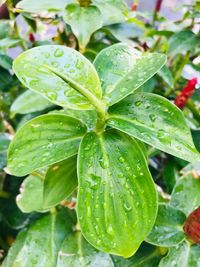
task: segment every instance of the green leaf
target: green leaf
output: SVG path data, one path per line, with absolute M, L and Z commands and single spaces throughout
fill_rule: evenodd
M 90 245 L 84 238 L 80 232 L 75 232 L 67 237 L 64 241 L 60 250 L 56 267 L 75 267 L 79 266 L 90 267 L 94 266 L 110 267 L 114 267 L 114 264 L 112 262 L 111 257 L 107 254 L 100 252 Z
M 134 254 L 144 239 L 150 231 L 155 221 L 157 209 L 157 194 L 150 174 L 147 166 L 146 159 L 136 140 L 124 134 L 117 131 L 108 131 L 101 135 L 97 135 L 94 133 L 88 133 L 82 140 L 78 157 L 78 177 L 79 181 L 78 202 L 78 216 L 82 232 L 84 236 L 94 247 L 105 252 L 128 257 Z
M 41 13 L 46 11 L 49 12 L 54 12 L 63 11 L 66 6 L 71 3 L 75 1 L 71 0 L 50 0 L 52 1 L 46 0 L 35 1 L 33 0 L 23 0 L 19 2 L 16 7 L 23 10 L 24 11 L 32 13 Z
M 158 248 L 149 244 L 143 242 L 136 254 L 129 258 L 130 259 L 125 259 L 121 257 L 116 256 L 112 256 L 113 261 L 116 267 L 158 267 L 158 264 L 161 258 L 161 254 Z
M 10 89 L 11 86 L 13 81 L 13 78 L 9 71 L 0 67 L 0 92 L 2 89 L 2 91 Z
M 195 174 L 195 169 L 190 171 L 178 180 L 172 192 L 170 203 L 170 204 L 178 209 L 183 211 L 186 215 L 189 215 L 193 210 L 199 206 L 200 206 L 200 179 L 195 179 L 193 176 L 194 172 Z
M 169 87 L 174 88 L 174 80 L 172 74 L 170 70 L 167 66 L 163 66 L 159 71 L 158 74 L 165 82 Z
M 94 5 L 98 7 L 102 14 L 103 19 L 103 23 L 104 25 L 108 25 L 118 23 L 124 22 L 127 19 L 128 15 L 128 8 L 124 0 L 103 0 L 105 1 L 99 0 L 93 0 L 92 3 Z
M 21 82 L 28 88 L 44 96 L 51 102 L 58 105 L 74 109 L 93 109 L 93 107 L 85 96 L 79 93 L 80 89 L 85 93 L 91 97 L 101 98 L 101 85 L 97 74 L 92 64 L 78 52 L 73 49 L 67 47 L 56 45 L 45 45 L 31 49 L 19 55 L 14 61 L 13 68 L 15 73 Z
M 159 207 L 157 218 L 154 226 L 149 236 L 147 237 L 146 241 L 152 244 L 162 247 L 168 247 L 175 246 L 183 241 L 185 237 L 183 229 L 183 225 L 186 219 L 186 216 L 180 211 L 168 205 L 162 204 L 160 204 Z
M 10 110 L 13 115 L 17 114 L 15 113 L 23 114 L 27 114 L 33 112 L 40 111 L 53 106 L 51 102 L 50 102 L 45 98 L 38 94 L 30 90 L 27 90 L 18 97 L 15 100 L 11 106 Z
M 76 154 L 78 149 L 80 140 L 86 131 L 86 127 L 79 121 L 73 118 L 66 116 L 63 114 L 47 114 L 35 118 L 29 121 L 20 128 L 14 138 L 10 145 L 8 153 L 8 167 L 11 173 L 17 176 L 23 176 L 30 173 L 35 170 L 52 164 L 62 160 Z
M 155 53 L 149 54 L 142 54 L 137 50 L 123 43 L 119 43 L 102 50 L 97 56 L 94 62 L 96 68 L 100 78 L 102 82 L 102 88 L 104 97 L 110 106 L 119 101 L 128 95 L 138 88 L 148 80 L 165 64 L 166 60 L 166 56 L 162 54 Z
M 10 20 L 6 20 L 2 19 L 0 21 L 0 39 L 2 39 L 8 36 L 11 32 L 11 25 Z
M 12 68 L 12 57 L 11 59 L 8 55 L 1 53 L 0 54 L 0 67 L 4 68 L 4 69 L 8 70 Z
M 74 191 L 77 186 L 76 163 L 76 156 L 70 158 L 52 165 L 47 171 L 46 173 L 36 172 L 34 174 L 27 177 L 22 184 L 20 189 L 20 193 L 17 197 L 17 204 L 20 209 L 25 213 L 29 213 L 33 211 L 45 211 L 58 204 L 66 198 Z
M 200 159 L 199 153 L 194 146 L 189 128 L 187 126 L 182 112 L 174 105 L 164 98 L 155 94 L 136 92 L 134 94 L 128 97 L 119 103 L 116 104 L 109 109 L 110 117 L 107 122 L 108 125 L 114 128 L 118 129 L 139 139 L 163 151 L 188 161 L 196 161 Z
M 5 133 L 0 133 L 0 153 L 3 152 L 5 152 L 7 149 L 11 139 L 11 136 L 9 134 Z
M 184 30 L 182 31 L 176 32 L 169 40 L 169 44 L 168 53 L 169 53 L 174 56 L 174 55 L 179 54 L 186 53 L 184 52 L 195 50 L 195 48 L 199 46 L 200 38 L 200 37 L 193 33 L 192 31 L 188 30 Z
M 200 246 L 198 245 L 190 245 L 189 243 L 183 242 L 183 243 L 179 245 L 175 248 L 170 248 L 168 255 L 162 259 L 159 265 L 159 267 L 183 267 L 181 266 L 188 267 L 199 267 L 200 257 Z
M 11 267 L 15 266 L 26 267 L 28 266 L 33 267 L 43 267 L 45 266 L 52 267 L 56 266 L 58 252 L 60 248 L 63 241 L 68 234 L 72 232 L 72 220 L 69 212 L 64 211 L 66 210 L 62 210 L 56 213 L 50 214 L 43 217 L 37 221 L 24 233 L 19 235 L 3 264 L 2 267 Z
M 7 37 L 0 40 L 0 48 L 11 48 L 17 46 L 21 41 L 21 39 L 17 38 Z
M 64 14 L 64 18 L 65 22 L 71 26 L 73 32 L 77 38 L 79 43 L 80 50 L 84 50 L 84 49 L 88 43 L 92 34 L 97 30 L 102 27 L 102 17 L 101 13 L 97 7 L 93 6 L 82 7 L 78 4 L 72 4 L 67 6 Z

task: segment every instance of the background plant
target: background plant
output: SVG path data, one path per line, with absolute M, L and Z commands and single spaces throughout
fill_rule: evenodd
M 134 67 L 128 51 L 131 55 L 146 51 L 168 53 L 168 62 L 160 71 L 145 83 L 145 79 L 134 88 L 138 72 L 133 71 L 130 81 L 123 86 L 118 86 L 115 94 L 106 94 L 105 100 L 113 99 L 110 103 L 114 105 L 108 109 L 109 117 L 105 117 L 107 125 L 128 133 L 139 139 L 164 151 L 189 161 L 195 158 L 193 149 L 190 153 L 186 144 L 192 145 L 187 128 L 191 128 L 194 141 L 198 150 L 199 105 L 197 85 L 195 84 L 190 90 L 194 95 L 185 101 L 183 109 L 186 124 L 181 114 L 173 105 L 157 95 L 166 96 L 172 103 L 188 80 L 198 76 L 198 68 L 199 38 L 197 32 L 198 1 L 192 6 L 187 6 L 187 10 L 182 20 L 170 25 L 158 13 L 154 16 L 153 27 L 149 15 L 137 11 L 131 12 L 122 1 L 116 7 L 110 0 L 103 11 L 97 1 L 91 4 L 82 2 L 81 16 L 78 2 L 63 6 L 57 1 L 50 6 L 42 1 L 33 4 L 28 1 L 22 1 L 16 6 L 11 1 L 7 3 L 11 20 L 2 21 L 1 40 L 1 71 L 3 79 L 1 86 L 1 130 L 1 144 L 2 169 L 6 164 L 6 149 L 16 129 L 22 126 L 14 140 L 22 140 L 17 138 L 23 130 L 30 126 L 37 138 L 37 120 L 48 118 L 61 122 L 58 127 L 60 130 L 69 124 L 78 126 L 75 131 L 82 134 L 93 129 L 99 134 L 102 130 L 102 117 L 93 110 L 78 111 L 75 109 L 92 109 L 91 100 L 73 90 L 64 99 L 65 103 L 61 103 L 63 96 L 62 91 L 55 100 L 54 88 L 48 77 L 56 75 L 62 82 L 62 86 L 58 86 L 58 91 L 78 86 L 69 77 L 74 77 L 73 72 L 67 75 L 58 69 L 57 60 L 62 66 L 62 56 L 55 57 L 51 48 L 48 59 L 46 52 L 41 55 L 37 47 L 34 54 L 27 52 L 15 61 L 14 68 L 23 85 L 11 71 L 12 60 L 8 55 L 8 47 L 17 46 L 24 50 L 36 46 L 40 46 L 44 44 L 60 44 L 78 49 L 91 61 L 95 59 L 94 64 L 100 77 L 103 92 L 113 92 L 110 81 L 115 82 L 125 69 L 125 74 Z M 71 148 L 63 153 L 64 145 L 60 151 L 59 163 L 38 170 L 33 159 L 31 165 L 26 161 L 30 153 L 23 153 L 13 161 L 9 163 L 11 172 L 17 176 L 32 173 L 27 177 L 17 178 L 2 171 L 1 210 L 1 247 L 6 250 L 15 237 L 16 233 L 26 225 L 30 225 L 27 230 L 22 231 L 12 247 L 4 265 L 9 266 L 16 264 L 37 266 L 40 262 L 48 266 L 69 266 L 86 265 L 121 266 L 181 266 L 187 262 L 187 266 L 198 266 L 199 246 L 192 243 L 198 243 L 198 234 L 192 226 L 198 219 L 198 210 L 193 212 L 199 205 L 198 192 L 199 192 L 198 163 L 189 165 L 185 162 L 135 140 L 135 145 L 142 154 L 148 154 L 148 164 L 157 188 L 159 196 L 159 210 L 155 226 L 148 237 L 138 235 L 138 245 L 135 238 L 131 242 L 131 228 L 127 233 L 128 246 L 124 246 L 123 240 L 114 235 L 117 240 L 117 249 L 110 239 L 102 245 L 97 244 L 98 240 L 89 235 L 85 237 L 94 246 L 104 251 L 125 256 L 129 247 L 132 254 L 134 245 L 136 250 L 140 242 L 146 238 L 136 253 L 130 260 L 96 251 L 82 236 L 73 211 L 69 211 L 76 203 L 76 190 L 70 195 L 77 186 L 76 167 L 76 155 L 64 161 L 70 149 L 75 151 L 78 142 Z M 44 156 L 34 158 L 41 167 L 55 162 L 55 158 L 43 160 L 52 149 L 54 134 L 48 136 L 48 150 L 43 149 Z M 43 27 L 47 22 L 57 28 L 57 33 L 53 40 L 38 40 L 38 34 L 42 35 Z M 67 70 L 73 69 L 81 75 L 84 68 L 94 72 L 93 67 L 79 54 L 69 52 L 81 58 L 76 67 L 66 66 Z M 123 154 L 116 158 L 117 164 L 113 168 L 119 176 L 126 175 L 123 160 L 128 156 Z M 97 26 L 87 22 L 87 13 L 95 9 L 103 22 Z M 78 82 L 87 89 L 91 88 L 92 94 L 100 98 L 100 90 L 94 88 L 91 83 L 86 82 L 86 77 L 83 73 Z M 90 178 L 86 187 L 92 186 L 92 192 L 98 192 L 99 177 L 90 176 L 91 172 L 86 176 Z M 116 14 L 122 10 L 124 11 L 119 20 L 108 21 L 109 14 Z M 128 93 L 124 88 L 132 90 L 138 88 L 134 94 L 115 104 L 119 100 Z M 44 62 L 56 72 L 53 73 L 37 67 Z M 112 238 L 112 228 L 107 227 L 108 232 L 98 235 L 101 241 L 103 234 Z M 124 45 L 110 46 L 120 41 L 135 47 L 136 51 Z M 126 172 L 135 165 L 132 152 Z M 48 78 L 42 85 L 32 78 L 42 74 L 41 80 Z M 88 226 L 91 220 L 87 209 L 83 214 Z M 149 103 L 157 106 L 146 114 L 144 106 L 148 107 Z M 73 10 L 80 20 L 70 20 L 70 14 Z M 98 161 L 104 166 L 106 159 L 97 153 Z M 27 65 L 23 74 L 18 72 L 25 66 L 20 59 L 24 57 Z M 20 25 L 22 21 L 28 30 L 25 36 Z M 174 113 L 169 124 L 165 125 L 170 112 Z M 131 214 L 136 214 L 127 206 L 120 206 Z M 84 25 L 85 31 L 77 32 L 78 25 Z M 122 137 L 115 131 L 112 135 L 117 140 Z M 153 224 L 153 214 L 147 224 L 147 228 Z M 106 142 L 112 136 L 109 129 L 106 135 Z M 21 192 L 17 198 L 18 209 L 15 203 L 15 197 L 18 193 L 19 187 Z M 134 142 L 123 133 L 126 142 Z M 148 132 L 141 127 L 143 122 L 148 128 Z M 41 60 L 29 62 L 34 56 Z M 160 109 L 157 104 L 158 100 L 163 101 Z M 161 116 L 165 123 L 155 120 Z M 126 183 L 123 193 L 130 189 Z M 32 136 L 25 133 L 25 141 Z M 143 171 L 147 167 L 143 157 Z M 96 55 L 105 47 L 109 47 L 101 52 L 95 60 Z M 128 111 L 130 117 L 129 124 L 126 120 Z M 108 67 L 98 69 L 98 64 Z M 24 86 L 40 93 L 26 90 Z M 117 64 L 112 66 L 112 57 Z M 26 75 L 30 76 L 33 81 L 26 79 Z M 145 66 L 141 64 L 143 76 Z M 52 251 L 52 237 L 55 247 Z M 93 73 L 93 77 L 98 81 L 98 77 Z M 91 150 L 86 150 L 86 158 Z M 23 173 L 24 168 L 32 168 Z M 19 167 L 16 160 L 23 164 Z M 64 112 L 59 108 L 64 105 Z M 69 122 L 65 117 L 72 117 Z M 182 130 L 177 132 L 177 125 Z M 143 213 L 137 215 L 141 219 Z M 84 67 L 79 62 L 84 61 Z M 110 73 L 113 67 L 114 75 Z M 94 101 L 95 107 L 99 101 Z M 134 208 L 139 209 L 134 202 Z M 123 182 L 124 177 L 118 178 Z M 127 229 L 123 226 L 120 231 Z M 173 133 L 169 133 L 169 126 Z M 145 177 L 149 176 L 145 170 Z M 27 12 L 21 12 L 20 8 Z M 49 90 L 45 90 L 47 84 Z M 20 150 L 24 147 L 20 144 Z M 82 168 L 86 169 L 84 163 Z M 83 210 L 88 207 L 84 205 Z M 129 112 L 133 111 L 134 116 Z M 105 224 L 101 223 L 100 228 Z M 193 74 L 189 74 L 193 69 Z M 41 117 L 36 116 L 46 114 Z

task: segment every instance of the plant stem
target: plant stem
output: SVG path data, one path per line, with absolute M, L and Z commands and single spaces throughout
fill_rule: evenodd
M 162 2 L 164 0 L 157 0 L 156 3 L 153 16 L 153 25 L 154 25 L 157 19 L 157 15 L 161 8 Z

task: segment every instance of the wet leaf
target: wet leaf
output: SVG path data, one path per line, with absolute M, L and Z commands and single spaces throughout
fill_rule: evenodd
M 35 118 L 29 121 L 21 127 L 18 131 L 9 147 L 8 156 L 8 167 L 11 173 L 17 176 L 23 176 L 30 173 L 35 170 L 52 164 L 62 160 L 76 154 L 78 150 L 79 143 L 86 131 L 86 127 L 79 121 L 73 118 L 66 116 L 63 114 L 47 114 Z
M 45 98 L 39 94 L 36 93 L 30 90 L 27 90 L 27 91 L 23 93 L 18 97 L 15 100 L 12 104 L 11 108 L 10 109 L 11 113 L 14 115 L 17 113 L 21 114 L 25 114 L 33 112 L 40 111 L 52 106 L 54 105 Z
M 88 43 L 92 34 L 97 30 L 102 27 L 102 17 L 101 13 L 97 7 L 93 6 L 82 7 L 78 4 L 70 4 L 72 5 L 68 5 L 66 9 L 64 14 L 64 18 L 65 22 L 71 26 L 73 32 L 77 38 L 79 43 L 79 46 L 81 50 L 85 50 L 84 49 Z
M 137 141 L 126 135 L 117 131 L 109 131 L 99 136 L 94 133 L 88 133 L 83 139 L 80 149 L 78 159 L 78 177 L 79 181 L 78 204 L 78 216 L 82 232 L 84 236 L 94 247 L 105 252 L 128 257 L 134 254 L 144 239 L 150 231 L 155 221 L 157 209 L 157 197 L 154 185 L 146 163 L 146 159 Z
M 164 204 L 160 204 L 159 206 L 157 218 L 154 226 L 149 236 L 147 237 L 146 241 L 152 244 L 162 247 L 168 247 L 175 246 L 183 241 L 185 237 L 183 229 L 183 226 L 186 219 L 186 216 L 180 211 L 174 208 Z
M 116 104 L 109 109 L 110 117 L 107 122 L 108 125 L 114 128 L 118 129 L 139 139 L 163 151 L 188 161 L 196 161 L 200 160 L 200 156 L 193 143 L 190 131 L 186 123 L 182 112 L 174 105 L 164 98 L 155 94 L 136 92 L 134 94 L 128 97 L 119 103 Z
M 162 54 L 155 53 L 149 54 L 143 54 L 137 50 L 123 43 L 119 43 L 111 46 L 102 50 L 97 56 L 94 62 L 94 64 L 101 80 L 104 97 L 108 104 L 110 106 L 119 101 L 131 93 L 138 88 L 148 80 L 165 64 L 166 60 L 166 56 Z
M 90 62 L 78 52 L 73 49 L 67 47 L 56 45 L 45 45 L 31 49 L 21 54 L 14 60 L 13 69 L 19 80 L 28 88 L 40 94 L 46 98 L 51 102 L 58 105 L 74 109 L 94 109 L 86 97 L 79 93 L 80 89 L 85 92 L 98 98 L 101 98 L 101 85 L 97 74 L 94 68 Z

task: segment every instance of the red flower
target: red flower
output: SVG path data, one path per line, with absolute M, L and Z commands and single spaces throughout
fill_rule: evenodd
M 197 244 L 200 244 L 200 207 L 199 207 L 190 214 L 185 222 L 183 229 L 184 229 L 185 233 L 191 241 L 192 241 Z
M 35 43 L 35 38 L 33 34 L 34 33 L 29 33 L 29 41 L 33 43 L 34 41 Z
M 197 82 L 197 78 L 192 78 L 194 79 L 189 80 L 186 85 L 182 90 L 179 95 L 178 95 L 174 101 L 175 105 L 181 109 L 183 109 L 185 106 L 188 100 L 193 94 L 194 93 Z

